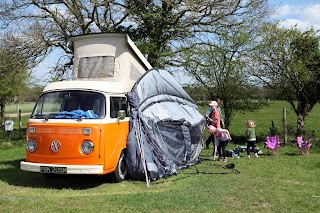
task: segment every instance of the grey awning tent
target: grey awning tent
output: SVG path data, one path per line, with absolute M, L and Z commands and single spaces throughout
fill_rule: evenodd
M 144 74 L 135 84 L 128 96 L 131 112 L 131 122 L 130 131 L 127 141 L 127 159 L 128 172 L 131 178 L 142 180 L 147 177 L 147 180 L 154 180 L 167 177 L 176 174 L 177 170 L 196 164 L 199 160 L 199 155 L 203 148 L 202 135 L 205 123 L 204 117 L 199 113 L 198 108 L 192 99 L 183 89 L 170 73 L 162 69 L 151 69 Z

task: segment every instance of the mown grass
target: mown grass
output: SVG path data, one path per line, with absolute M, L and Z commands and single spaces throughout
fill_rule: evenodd
M 176 176 L 154 182 L 147 188 L 144 182 L 131 180 L 116 184 L 112 183 L 103 176 L 65 176 L 55 179 L 47 179 L 41 174 L 24 172 L 19 169 L 19 163 L 24 157 L 24 147 L 22 143 L 9 147 L 1 147 L 0 176 L 0 212 L 87 212 L 92 211 L 109 212 L 238 212 L 317 212 L 320 207 L 320 187 L 318 178 L 320 174 L 319 156 L 313 149 L 310 156 L 299 156 L 295 147 L 282 148 L 280 157 L 264 155 L 257 159 L 247 159 L 243 157 L 239 159 L 229 159 L 229 163 L 234 162 L 239 174 L 223 168 L 226 163 L 218 163 L 206 158 L 210 150 L 205 150 L 202 154 L 202 163 L 181 172 Z
M 22 113 L 24 113 L 31 112 L 33 109 L 35 105 L 35 103 L 33 102 L 24 102 L 26 103 L 14 104 L 7 104 L 5 107 L 5 114 L 8 114 L 17 113 L 18 109 L 20 109 Z
M 270 131 L 272 120 L 282 141 L 284 140 L 283 133 L 283 109 L 286 108 L 286 119 L 288 139 L 288 143 L 294 143 L 296 139 L 295 138 L 295 134 L 297 123 L 296 115 L 295 114 L 288 103 L 284 101 L 269 101 L 267 106 L 264 107 L 256 112 L 237 113 L 232 119 L 231 124 L 229 129 L 231 136 L 232 134 L 233 142 L 240 145 L 246 144 L 245 143 L 246 120 L 254 120 L 256 125 L 257 142 L 262 144 L 265 140 L 266 136 L 270 135 Z M 310 133 L 314 133 L 313 142 L 320 145 L 319 141 L 320 135 L 320 104 L 317 104 L 309 115 L 305 118 L 305 129 Z M 204 113 L 208 106 L 200 106 L 199 110 Z M 204 134 L 207 138 L 208 132 L 207 134 L 205 130 Z
M 178 175 L 152 182 L 148 189 L 145 182 L 129 180 L 118 184 L 112 183 L 104 176 L 84 176 L 80 175 L 64 176 L 53 179 L 47 179 L 41 174 L 21 171 L 19 163 L 25 158 L 24 140 L 13 139 L 9 142 L 4 139 L 2 133 L 0 141 L 0 212 L 119 212 L 237 212 L 319 212 L 320 206 L 320 190 L 319 177 L 320 173 L 319 150 L 318 146 L 312 146 L 310 156 L 298 156 L 298 150 L 294 143 L 281 147 L 281 153 L 279 157 L 275 156 L 262 155 L 257 159 L 246 159 L 243 152 L 240 159 L 228 158 L 228 163 L 234 163 L 236 171 L 223 168 L 227 163 L 220 163 L 208 158 L 212 151 L 206 148 L 201 154 L 201 163 L 188 169 L 179 171 Z M 262 111 L 251 114 L 236 115 L 232 128 L 233 137 L 240 137 L 243 133 L 245 119 L 252 118 L 257 122 L 257 133 L 259 128 L 267 132 L 271 113 Z M 277 103 L 270 105 L 270 112 L 274 110 Z M 236 144 L 230 143 L 227 148 L 233 149 Z M 268 151 L 260 146 L 264 153 Z M 318 125 L 319 119 L 313 121 Z M 262 120 L 266 121 L 265 128 Z M 319 112 L 314 112 L 316 117 Z M 237 126 L 242 129 L 237 131 Z

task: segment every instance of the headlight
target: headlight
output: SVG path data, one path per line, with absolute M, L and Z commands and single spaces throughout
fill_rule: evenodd
M 93 152 L 94 148 L 94 144 L 90 141 L 85 141 L 82 143 L 81 150 L 83 153 L 88 155 L 89 154 Z
M 28 141 L 26 147 L 29 152 L 35 152 L 37 148 L 37 144 L 35 140 L 31 139 L 29 140 Z

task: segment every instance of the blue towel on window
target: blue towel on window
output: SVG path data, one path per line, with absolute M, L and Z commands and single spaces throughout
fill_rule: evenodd
M 98 115 L 93 112 L 93 110 L 89 110 L 85 111 L 81 110 L 74 110 L 72 111 L 62 111 L 58 113 L 55 117 L 56 118 L 67 118 L 71 119 L 84 118 L 98 118 Z

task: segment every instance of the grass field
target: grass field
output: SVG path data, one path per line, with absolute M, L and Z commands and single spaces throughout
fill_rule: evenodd
M 27 103 L 14 104 L 10 104 L 6 105 L 5 110 L 5 114 L 8 114 L 17 113 L 18 109 L 20 109 L 22 113 L 32 112 L 33 108 L 34 108 L 35 104 L 34 102 L 25 102 Z
M 227 163 L 216 162 L 208 158 L 212 150 L 205 149 L 201 154 L 201 163 L 188 169 L 179 171 L 178 175 L 152 182 L 148 189 L 145 182 L 129 180 L 118 184 L 112 183 L 104 176 L 88 176 L 72 175 L 64 176 L 53 179 L 48 179 L 41 174 L 21 171 L 19 164 L 25 157 L 24 139 L 19 140 L 15 131 L 10 142 L 5 139 L 5 133 L 1 129 L 0 140 L 0 212 L 116 212 L 227 212 L 319 212 L 320 206 L 320 187 L 319 180 L 320 172 L 319 149 L 317 144 L 311 148 L 311 152 L 309 156 L 298 155 L 298 150 L 295 144 L 289 143 L 281 148 L 280 156 L 261 155 L 258 159 L 246 159 L 243 152 L 240 159 L 228 158 L 228 163 L 234 163 L 237 171 L 223 168 Z M 250 118 L 256 121 L 258 134 L 267 134 L 273 118 L 277 128 L 281 129 L 282 102 L 275 102 L 255 113 L 247 113 L 236 116 L 230 130 L 234 138 L 241 138 L 245 127 L 244 122 Z M 313 128 L 316 132 L 319 125 L 319 107 L 307 119 L 307 128 Z M 296 118 L 288 113 L 287 118 L 294 123 Z M 232 149 L 237 145 L 230 143 L 227 148 Z M 259 147 L 266 153 L 260 141 Z
M 296 116 L 288 103 L 283 101 L 268 101 L 268 106 L 264 107 L 257 112 L 237 113 L 233 118 L 229 130 L 232 136 L 234 143 L 241 144 L 245 144 L 245 139 L 246 121 L 250 119 L 255 121 L 256 127 L 257 142 L 262 144 L 265 140 L 266 136 L 270 134 L 270 128 L 273 120 L 276 128 L 283 141 L 283 121 L 283 109 L 286 108 L 286 119 L 288 135 L 288 143 L 296 141 L 294 134 L 296 130 Z M 312 112 L 306 117 L 305 122 L 305 127 L 309 133 L 310 132 L 314 134 L 313 140 L 318 144 L 318 138 L 320 138 L 320 104 L 317 104 L 314 108 Z M 201 112 L 205 112 L 208 106 L 200 106 L 199 108 Z M 208 135 L 205 131 L 204 135 Z

